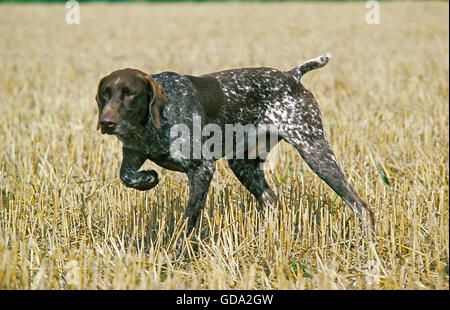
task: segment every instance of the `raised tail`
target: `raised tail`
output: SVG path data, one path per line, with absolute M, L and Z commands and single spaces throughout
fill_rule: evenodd
M 320 56 L 306 61 L 301 64 L 295 68 L 289 71 L 288 71 L 296 80 L 300 81 L 301 77 L 306 73 L 312 70 L 320 68 L 327 64 L 329 60 L 333 57 L 332 56 L 329 52 L 325 54 Z

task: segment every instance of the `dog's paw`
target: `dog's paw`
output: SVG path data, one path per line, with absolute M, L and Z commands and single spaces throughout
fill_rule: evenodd
M 155 170 L 146 170 L 135 172 L 128 171 L 124 170 L 125 171 L 121 171 L 121 175 L 120 177 L 123 184 L 128 187 L 143 191 L 151 189 L 156 186 L 159 182 L 158 175 Z
M 136 189 L 143 190 L 147 190 L 151 189 L 156 186 L 159 182 L 158 173 L 154 170 L 143 170 L 145 171 L 140 171 L 139 174 L 141 174 L 142 180 L 141 185 L 140 183 L 140 188 Z

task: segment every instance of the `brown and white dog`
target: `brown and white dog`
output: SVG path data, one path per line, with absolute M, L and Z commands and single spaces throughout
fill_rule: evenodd
M 245 140 L 243 158 L 236 157 L 237 148 L 230 153 L 223 151 L 215 152 L 212 158 L 199 157 L 197 146 L 201 146 L 210 136 L 187 135 L 183 143 L 191 144 L 187 156 L 176 152 L 171 146 L 179 136 L 172 133 L 177 125 L 195 132 L 196 120 L 201 120 L 203 130 L 207 124 L 213 124 L 215 129 L 225 131 L 228 124 L 269 124 L 277 128 L 276 143 L 282 139 L 295 147 L 314 172 L 330 186 L 351 208 L 361 220 L 363 210 L 368 211 L 372 225 L 375 219 L 369 206 L 350 185 L 335 158 L 322 123 L 319 107 L 312 94 L 300 82 L 301 77 L 309 71 L 323 66 L 329 61 L 330 55 L 324 55 L 307 61 L 287 72 L 269 68 L 242 68 L 207 74 L 197 77 L 170 72 L 149 75 L 139 70 L 127 69 L 115 71 L 100 80 L 96 97 L 99 113 L 97 128 L 104 134 L 116 135 L 123 143 L 123 159 L 120 171 L 120 178 L 125 185 L 140 190 L 149 190 L 158 184 L 158 174 L 153 170 L 138 171 L 145 161 L 150 160 L 164 168 L 186 173 L 189 180 L 189 199 L 186 211 L 189 233 L 195 227 L 205 203 L 210 183 L 216 166 L 215 161 L 226 155 L 230 167 L 238 179 L 256 198 L 263 207 L 277 204 L 277 197 L 268 184 L 260 165 L 266 159 L 250 149 L 249 142 Z M 274 146 L 269 144 L 268 151 Z

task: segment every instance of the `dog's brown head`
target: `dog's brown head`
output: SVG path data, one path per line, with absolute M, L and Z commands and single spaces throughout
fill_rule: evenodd
M 115 71 L 101 79 L 99 83 L 96 98 L 99 111 L 97 130 L 101 129 L 102 134 L 120 134 L 120 123 L 125 122 L 144 125 L 147 121 L 150 113 L 154 127 L 161 128 L 160 118 L 166 101 L 166 97 L 162 86 L 155 81 L 151 76 L 139 70 L 126 68 L 122 70 Z

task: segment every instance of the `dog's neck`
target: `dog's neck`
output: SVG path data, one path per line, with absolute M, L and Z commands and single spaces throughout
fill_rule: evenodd
M 145 150 L 145 156 L 158 156 L 168 154 L 170 149 L 169 140 L 169 136 L 166 136 L 165 133 L 170 131 L 165 130 L 164 126 L 168 126 L 165 121 L 162 120 L 160 129 L 158 129 L 150 122 L 147 123 L 146 126 L 139 125 L 135 126 L 129 125 L 130 126 L 129 130 L 126 130 L 127 134 L 121 135 L 117 135 L 118 139 L 123 142 L 123 145 L 140 153 Z

